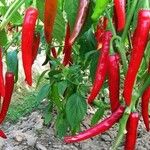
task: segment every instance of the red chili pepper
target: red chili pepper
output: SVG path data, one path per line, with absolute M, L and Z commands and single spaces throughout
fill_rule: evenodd
M 149 109 L 148 105 L 149 107 L 150 93 L 150 87 L 148 87 L 143 94 L 142 99 L 141 105 L 142 111 L 142 115 L 144 123 L 146 127 L 147 131 L 149 131 L 150 122 L 149 121 Z
M 122 31 L 124 28 L 126 20 L 126 11 L 125 13 L 126 9 L 125 11 L 126 4 L 126 0 L 114 0 L 114 6 L 115 12 L 117 19 L 117 29 L 118 31 Z
M 67 48 L 69 47 L 67 46 L 71 44 L 69 44 L 70 34 L 71 34 L 70 31 L 70 27 L 69 23 L 67 23 L 66 34 L 65 38 L 65 42 L 63 51 L 63 55 L 65 53 Z
M 110 31 L 106 31 L 103 35 L 102 40 L 103 45 L 102 46 L 101 55 L 99 57 L 96 73 L 94 83 L 92 89 L 90 93 L 90 96 L 88 98 L 88 103 L 92 103 L 102 87 L 104 81 L 106 76 L 108 65 L 108 57 L 110 45 L 110 41 L 112 37 L 112 33 Z
M 34 8 L 31 7 L 26 10 L 24 21 L 23 23 L 22 34 L 22 58 L 24 70 L 26 78 L 27 83 L 31 86 L 32 84 L 32 68 L 33 56 L 32 52 L 34 40 L 34 36 L 36 21 L 38 17 L 38 10 Z
M 109 95 L 111 107 L 111 111 L 114 112 L 120 105 L 119 98 L 120 82 L 120 78 L 119 63 L 119 55 L 117 54 L 113 54 L 115 55 L 109 55 L 108 62 L 108 79 L 109 91 Z
M 88 13 L 88 9 L 90 2 L 90 0 L 80 0 L 79 3 L 79 5 L 76 19 L 74 27 L 70 38 L 70 45 L 74 45 L 73 44 L 78 36 L 84 24 L 86 17 Z
M 33 64 L 35 59 L 36 59 L 38 52 L 38 50 L 40 42 L 40 34 L 38 33 L 34 35 L 34 39 L 32 49 L 32 56 L 33 56 L 32 60 L 32 64 Z
M 107 118 L 98 124 L 94 126 L 89 129 L 86 129 L 88 130 L 82 132 L 77 135 L 73 136 L 66 136 L 64 139 L 64 140 L 66 143 L 70 143 L 79 142 L 93 137 L 106 131 L 110 128 L 117 122 L 118 122 L 121 117 L 123 113 L 125 108 L 122 106 L 121 105 L 118 109 Z
M 144 53 L 144 51 L 146 47 L 148 40 L 149 31 L 150 27 L 150 10 L 140 10 L 138 16 L 138 20 L 137 27 L 135 31 L 136 33 L 134 34 L 133 41 L 137 44 L 133 44 L 133 49 L 131 53 L 130 61 L 127 73 L 125 78 L 124 87 L 123 95 L 126 103 L 128 105 L 130 105 L 132 93 L 133 88 L 137 73 L 141 63 Z
M 10 103 L 13 91 L 14 85 L 14 74 L 11 72 L 6 72 L 5 79 L 6 82 L 5 87 L 5 91 L 6 93 L 3 101 L 2 108 L 0 114 L 0 124 L 3 122 L 6 116 Z
M 57 58 L 57 53 L 55 47 L 52 47 L 51 50 L 52 54 L 54 58 Z
M 0 129 L 0 137 L 4 139 L 7 139 L 7 137 L 3 131 L 3 130 Z
M 57 10 L 58 0 L 45 0 L 45 4 L 44 17 L 44 32 L 46 41 L 49 45 L 51 43 L 52 37 L 53 28 L 57 12 Z
M 2 50 L 0 47 L 0 94 L 3 98 L 5 95 L 5 88 L 4 83 L 3 72 L 3 68 L 2 55 Z
M 63 51 L 64 55 L 64 59 L 63 62 L 64 66 L 65 66 L 71 63 L 71 59 L 72 47 L 71 43 L 69 42 L 70 36 L 70 27 L 69 23 L 67 23 L 67 27 L 66 31 L 65 42 Z
M 137 134 L 137 130 L 139 118 L 139 116 L 137 112 L 132 112 L 129 117 L 127 124 L 127 131 L 125 145 L 125 150 L 133 150 L 135 149 Z

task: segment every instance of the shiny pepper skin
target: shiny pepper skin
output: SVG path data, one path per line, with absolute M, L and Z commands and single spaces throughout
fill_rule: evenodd
M 137 112 L 132 112 L 129 117 L 127 124 L 127 131 L 125 143 L 125 150 L 133 150 L 135 149 L 137 134 L 137 130 L 139 118 L 139 116 Z
M 34 35 L 34 40 L 32 50 L 32 56 L 33 56 L 32 60 L 32 64 L 33 64 L 35 59 L 36 59 L 38 52 L 38 50 L 40 42 L 40 33 L 38 33 Z
M 72 46 L 70 42 L 69 43 L 70 37 L 70 27 L 69 23 L 67 23 L 66 34 L 65 38 L 65 42 L 63 51 L 64 55 L 63 64 L 65 66 L 71 63 L 71 58 L 72 50 Z
M 5 90 L 4 81 L 3 72 L 3 68 L 2 55 L 2 50 L 0 47 L 0 96 L 4 97 L 5 95 Z
M 22 53 L 22 58 L 24 70 L 27 84 L 31 86 L 32 84 L 32 68 L 33 58 L 33 54 L 32 50 L 33 52 L 34 35 L 36 23 L 38 16 L 38 10 L 34 8 L 30 7 L 26 10 L 24 19 L 23 23 L 22 32 L 22 41 L 21 45 Z
M 148 87 L 144 92 L 142 96 L 141 109 L 143 120 L 147 131 L 149 131 L 150 129 L 149 114 L 149 108 L 150 94 L 150 87 Z
M 119 108 L 107 118 L 103 120 L 103 121 L 96 125 L 82 132 L 77 135 L 73 136 L 66 136 L 64 139 L 64 140 L 66 143 L 70 143 L 79 142 L 93 137 L 102 133 L 106 131 L 110 128 L 116 123 L 117 123 L 122 116 L 125 108 L 123 106 L 119 106 Z
M 115 11 L 116 15 L 115 13 L 117 26 L 117 31 L 122 31 L 124 28 L 126 21 L 126 11 L 125 13 L 126 9 L 125 11 L 126 5 L 126 0 L 114 0 L 114 7 Z
M 73 44 L 78 36 L 84 24 L 86 17 L 88 13 L 89 3 L 90 5 L 90 0 L 79 0 L 79 5 L 77 14 L 75 24 L 73 28 L 73 30 L 71 34 L 70 39 L 69 41 L 70 45 L 74 45 Z
M 55 20 L 57 12 L 57 10 L 58 0 L 45 0 L 44 16 L 44 30 L 45 38 L 47 43 L 50 44 L 52 39 L 52 34 Z
M 136 80 L 137 73 L 139 69 L 144 53 L 144 51 L 146 47 L 148 41 L 148 37 L 150 28 L 150 10 L 140 10 L 138 14 L 138 20 L 136 29 L 134 34 L 133 41 L 133 48 L 131 54 L 129 65 L 126 76 L 125 77 L 124 88 L 123 93 L 124 99 L 127 105 L 129 106 L 131 102 L 132 93 L 135 80 Z
M 112 54 L 114 55 L 109 55 L 108 62 L 108 79 L 109 91 L 109 95 L 111 107 L 111 111 L 114 112 L 120 105 L 119 98 L 120 82 L 120 78 L 119 63 L 119 54 Z
M 0 114 L 0 124 L 3 122 L 5 118 L 8 111 L 9 106 L 10 104 L 13 91 L 14 87 L 14 74 L 11 72 L 6 72 L 5 79 L 5 83 L 6 81 L 5 86 L 5 96 L 3 100 L 2 106 Z
M 102 45 L 101 54 L 100 54 L 97 67 L 94 81 L 93 86 L 91 90 L 90 94 L 88 98 L 88 103 L 91 104 L 94 100 L 97 95 L 101 89 L 103 84 L 106 77 L 106 75 L 108 67 L 108 57 L 110 45 L 110 41 L 112 37 L 112 33 L 110 31 L 106 31 L 103 35 L 102 40 Z

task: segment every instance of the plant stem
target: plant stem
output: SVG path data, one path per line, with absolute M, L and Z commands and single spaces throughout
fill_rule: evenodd
M 106 11 L 106 14 L 110 23 L 111 29 L 114 36 L 118 35 L 116 33 L 116 31 L 112 22 L 112 20 L 110 16 L 108 11 Z
M 13 15 L 21 6 L 24 2 L 24 0 L 21 1 L 19 0 L 15 2 L 14 2 L 10 8 L 9 8 L 4 17 L 3 20 L 0 25 L 0 29 L 1 31 L 4 27 L 5 29 L 5 27 L 10 20 Z
M 21 31 L 20 31 L 16 33 L 13 38 L 11 42 L 10 42 L 5 46 L 4 53 L 5 54 L 9 48 L 14 42 L 18 36 L 19 36 Z
M 138 0 L 134 0 L 131 6 L 131 10 L 130 8 L 128 14 L 127 12 L 128 16 L 127 14 L 127 20 L 124 31 L 122 35 L 122 41 L 124 44 L 127 34 L 128 34 L 128 30 L 129 30 L 132 19 L 133 16 L 135 11 Z

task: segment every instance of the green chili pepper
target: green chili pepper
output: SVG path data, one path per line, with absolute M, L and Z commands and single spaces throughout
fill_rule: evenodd
M 93 19 L 91 20 L 97 21 L 98 20 L 100 16 L 106 8 L 110 0 L 96 0 L 96 2 L 95 6 L 94 11 L 91 18 Z

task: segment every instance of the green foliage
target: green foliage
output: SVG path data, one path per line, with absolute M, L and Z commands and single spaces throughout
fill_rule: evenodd
M 0 30 L 0 45 L 4 46 L 7 42 L 7 36 L 5 30 L 3 29 L 4 30 Z
M 67 119 L 72 129 L 76 128 L 76 126 L 77 128 L 80 122 L 81 122 L 85 115 L 87 110 L 87 105 L 85 99 L 78 94 L 76 93 L 72 95 L 68 98 L 66 105 L 66 111 Z

